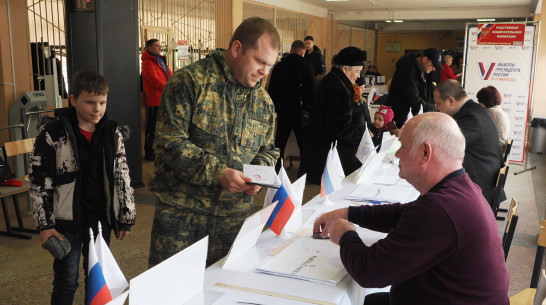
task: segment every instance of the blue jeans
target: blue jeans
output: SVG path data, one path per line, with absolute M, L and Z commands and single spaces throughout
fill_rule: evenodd
M 71 245 L 71 249 L 67 256 L 60 260 L 55 259 L 53 265 L 54 276 L 53 287 L 53 291 L 51 297 L 51 304 L 56 305 L 73 304 L 74 296 L 78 286 L 80 254 L 83 253 L 83 264 L 85 280 L 85 297 L 84 302 L 87 303 L 87 286 L 88 264 L 88 253 L 90 237 L 88 232 L 85 234 L 74 234 L 67 232 L 61 232 L 69 241 Z M 102 235 L 108 246 L 110 242 L 111 228 L 106 221 L 101 221 L 102 229 Z M 95 225 L 93 229 L 95 238 L 97 230 Z

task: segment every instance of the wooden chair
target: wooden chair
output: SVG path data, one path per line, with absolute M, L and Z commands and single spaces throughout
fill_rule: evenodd
M 502 244 L 505 255 L 505 261 L 506 261 L 511 244 L 514 235 L 518 220 L 518 216 L 516 214 L 519 205 L 516 199 L 513 196 L 511 202 L 509 209 L 508 208 L 507 222 L 505 231 L 503 235 L 503 239 Z
M 539 231 L 539 234 L 537 244 L 537 248 L 531 280 L 530 287 L 533 288 L 537 288 L 540 272 L 542 266 L 542 262 L 544 257 L 544 250 L 546 247 L 546 220 L 542 220 Z
M 513 145 L 513 141 L 512 139 L 508 139 L 505 146 L 503 154 L 503 165 L 506 165 L 507 161 L 511 151 L 512 143 Z
M 499 208 L 501 201 L 501 196 L 503 193 L 504 188 L 509 169 L 509 165 L 506 165 L 500 169 L 499 172 L 496 184 L 496 186 L 493 193 L 492 203 L 492 209 L 497 220 L 504 220 L 505 218 L 506 217 L 497 216 L 498 211 L 499 213 Z
M 544 304 L 544 299 L 546 296 L 546 273 L 542 268 L 542 264 L 544 257 L 544 250 L 546 247 L 546 220 L 542 220 L 539 230 L 539 234 L 537 242 L 537 250 L 530 284 L 530 288 L 526 288 L 510 298 L 510 305 L 527 305 L 531 304 L 535 305 Z
M 0 186 L 0 194 L 6 227 L 6 231 L 0 231 L 0 235 L 26 239 L 30 239 L 32 236 L 16 233 L 14 232 L 38 233 L 38 230 L 28 229 L 24 228 L 21 214 L 17 197 L 29 191 L 30 184 L 28 175 L 27 175 L 14 179 L 22 182 L 22 186 L 18 187 L 8 186 Z M 5 160 L 7 161 L 12 157 L 19 155 L 24 155 L 32 152 L 35 139 L 31 137 L 30 139 L 26 139 L 9 142 L 6 142 L 2 148 Z M 12 197 L 18 224 L 17 228 L 11 225 L 7 204 L 5 200 L 8 197 Z

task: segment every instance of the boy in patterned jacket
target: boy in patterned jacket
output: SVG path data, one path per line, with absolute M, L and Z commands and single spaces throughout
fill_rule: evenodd
M 55 117 L 41 128 L 36 140 L 29 167 L 30 187 L 30 196 L 42 246 L 49 238 L 66 239 L 70 242 L 71 249 L 63 259 L 55 259 L 53 264 L 54 276 L 51 304 L 72 304 L 78 285 L 80 253 L 84 256 L 85 283 L 87 287 L 88 262 L 89 228 L 93 228 L 96 237 L 98 222 L 101 222 L 103 239 L 109 244 L 112 229 L 117 239 L 121 240 L 128 236 L 131 227 L 135 222 L 135 207 L 124 145 L 124 137 L 121 129 L 115 121 L 109 120 L 105 113 L 107 101 L 108 86 L 104 78 L 96 72 L 82 71 L 74 75 L 70 100 L 72 107 L 55 110 Z

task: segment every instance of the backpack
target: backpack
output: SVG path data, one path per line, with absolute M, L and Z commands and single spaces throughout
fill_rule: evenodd
M 9 179 L 10 179 L 14 178 L 14 174 L 12 172 L 8 163 L 2 159 L 0 159 L 0 182 L 3 182 Z

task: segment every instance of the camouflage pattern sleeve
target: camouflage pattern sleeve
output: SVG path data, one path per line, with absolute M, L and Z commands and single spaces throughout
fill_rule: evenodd
M 177 176 L 172 179 L 163 178 L 159 181 L 153 180 L 154 184 L 158 183 L 169 184 L 175 180 L 193 185 L 210 186 L 219 186 L 222 171 L 227 167 L 226 163 L 219 160 L 213 152 L 216 144 L 213 140 L 200 146 L 190 140 L 190 125 L 193 129 L 191 122 L 193 115 L 194 107 L 199 95 L 199 89 L 192 74 L 186 70 L 181 70 L 170 79 L 163 92 L 157 119 L 155 146 L 156 159 L 155 164 L 157 173 L 169 173 Z M 212 118 L 217 117 L 212 112 L 208 117 Z M 169 186 L 164 185 L 157 188 L 164 188 Z M 216 108 L 209 111 L 217 111 Z
M 280 157 L 280 152 L 278 148 L 275 148 L 274 139 L 275 125 L 275 121 L 276 116 L 274 110 L 269 117 L 269 128 L 266 135 L 266 145 L 259 148 L 259 151 L 252 161 L 251 164 L 267 166 L 275 166 L 275 161 Z

